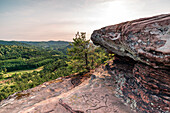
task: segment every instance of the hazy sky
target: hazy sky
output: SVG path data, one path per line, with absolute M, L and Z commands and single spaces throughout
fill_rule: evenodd
M 160 14 L 170 13 L 170 0 L 0 0 L 0 40 L 18 40 L 37 41 L 44 40 L 42 41 L 53 40 L 65 40 L 70 41 L 73 39 L 74 35 L 77 31 L 87 32 L 88 39 L 93 30 L 98 29 L 105 26 L 110 25 L 116 24 L 121 22 L 139 18 L 144 17 L 152 16 Z

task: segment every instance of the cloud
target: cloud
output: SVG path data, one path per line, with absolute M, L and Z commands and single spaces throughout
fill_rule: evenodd
M 89 37 L 93 30 L 112 24 L 120 23 L 121 22 L 138 18 L 143 17 L 150 16 L 163 13 L 167 13 L 170 9 L 169 5 L 170 1 L 168 0 L 109 0 L 0 0 L 0 39 L 31 40 L 57 40 L 61 39 L 66 40 L 72 40 L 72 39 L 77 31 L 83 31 L 87 32 Z

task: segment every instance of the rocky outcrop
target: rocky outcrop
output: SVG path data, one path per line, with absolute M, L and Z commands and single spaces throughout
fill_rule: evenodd
M 126 22 L 115 25 L 108 26 L 94 31 L 91 37 L 92 40 L 95 44 L 100 45 L 106 48 L 110 51 L 115 53 L 121 56 L 127 56 L 137 61 L 139 61 L 152 66 L 155 68 L 159 68 L 168 69 L 170 68 L 170 14 L 163 14 L 165 15 L 161 15 L 148 18 L 144 18 Z
M 114 62 L 114 68 L 111 68 L 112 72 L 111 75 L 115 76 L 117 84 L 116 92 L 117 91 L 116 96 L 124 99 L 124 103 L 131 105 L 131 108 L 135 109 L 139 112 L 144 113 L 170 113 L 170 71 L 169 73 L 170 67 L 170 14 L 161 15 L 148 18 L 144 18 L 136 20 L 126 22 L 115 25 L 105 27 L 94 31 L 91 37 L 92 41 L 96 44 L 101 46 L 107 49 L 108 51 L 116 54 L 116 58 Z
M 109 65 L 102 65 L 89 74 L 86 74 L 82 76 L 71 76 L 59 78 L 55 80 L 48 82 L 31 89 L 11 95 L 8 99 L 4 100 L 0 103 L 0 113 L 136 113 L 130 109 L 130 107 L 123 104 L 123 99 L 122 101 L 114 95 L 116 94 L 115 90 L 116 86 L 115 81 L 115 76 L 111 76 L 110 74 L 111 72 L 110 67 L 114 63 L 110 61 Z M 90 79 L 89 75 L 91 75 Z

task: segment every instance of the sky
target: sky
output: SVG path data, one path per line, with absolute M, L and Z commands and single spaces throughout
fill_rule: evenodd
M 121 22 L 137 19 L 139 18 L 152 16 L 161 14 L 165 14 L 170 13 L 170 0 L 0 0 L 0 40 L 5 40 L 28 41 L 47 41 L 52 40 L 56 41 L 61 40 L 68 41 L 72 41 L 77 31 L 82 32 L 87 32 L 87 39 L 89 39 L 92 32 L 95 30 L 105 26 L 117 24 Z

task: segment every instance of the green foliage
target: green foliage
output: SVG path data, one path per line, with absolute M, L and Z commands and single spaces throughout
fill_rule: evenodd
M 41 49 L 52 50 L 58 50 L 58 52 L 66 54 L 67 50 L 67 48 L 70 48 L 69 42 L 65 41 L 43 41 L 39 42 L 23 41 L 6 41 L 0 40 L 0 45 L 16 46 L 24 47 L 28 47 L 34 49 L 39 49 L 43 50 Z M 13 55 L 14 57 L 16 56 L 14 55 Z M 1 52 L 0 55 L 1 57 Z M 17 55 L 16 57 L 18 57 Z
M 89 41 L 91 40 L 86 40 L 86 33 L 81 33 L 77 32 L 77 33 L 73 39 L 74 43 L 73 41 L 72 44 L 69 44 L 73 47 L 69 49 L 68 50 L 68 55 L 71 55 L 69 56 L 70 62 L 68 63 L 70 66 L 71 68 L 72 66 L 73 72 L 77 72 L 80 71 L 78 72 L 86 71 L 88 68 L 88 59 L 89 47 L 88 49 Z
M 11 45 L 26 47 L 36 48 L 37 46 L 39 49 L 43 49 L 41 48 L 46 49 L 51 49 L 49 48 L 54 49 L 59 49 L 60 47 L 60 49 L 65 47 L 69 45 L 69 42 L 65 41 L 43 41 L 39 42 L 25 41 L 6 41 L 0 40 L 0 45 L 9 45 L 13 46 Z
M 0 73 L 0 79 L 3 79 L 3 75 L 4 74 Z
M 66 76 L 70 75 L 71 71 L 67 66 L 66 61 L 63 57 L 63 59 L 60 59 L 50 64 L 50 63 L 44 66 L 44 69 L 42 71 L 38 72 L 35 71 L 31 73 L 15 74 L 13 76 L 11 80 L 11 81 L 5 83 L 9 85 L 0 84 L 0 94 L 3 94 L 0 96 L 0 100 L 7 98 L 10 95 L 16 92 L 25 90 L 31 88 L 32 88 L 45 82 L 48 81 L 56 79 L 59 77 Z M 22 95 L 17 95 L 18 97 L 18 99 L 23 96 L 27 96 L 24 94 L 25 95 L 20 94 Z
M 52 72 L 62 67 L 66 67 L 69 65 L 66 64 L 66 60 L 68 59 L 63 59 L 65 58 L 61 59 L 60 59 L 55 62 L 47 64 L 48 65 L 45 65 L 43 70 L 47 72 Z
M 69 44 L 73 47 L 69 49 L 68 48 L 68 53 L 70 61 L 66 63 L 68 63 L 68 68 L 72 70 L 72 72 L 85 72 L 91 69 L 93 69 L 103 63 L 110 58 L 108 54 L 104 49 L 100 47 L 96 47 L 96 46 L 92 44 L 94 43 L 90 43 L 90 40 L 86 40 L 86 33 L 80 33 L 78 32 L 73 40 L 72 44 Z
M 83 73 L 95 68 L 96 67 L 105 62 L 111 58 L 113 58 L 113 55 L 109 55 L 103 48 L 99 47 L 96 46 L 91 43 L 90 44 L 90 40 L 86 40 L 86 33 L 77 33 L 73 41 L 74 42 L 69 45 L 68 46 L 68 42 L 59 41 L 59 43 L 54 41 L 44 42 L 20 42 L 18 43 L 14 41 L 15 42 L 6 42 L 0 41 L 0 44 L 3 43 L 8 43 L 5 45 L 0 45 L 0 77 L 1 80 L 6 79 L 6 81 L 0 83 L 0 100 L 7 98 L 10 95 L 16 92 L 22 91 L 27 89 L 32 88 L 45 82 L 48 81 L 56 79 L 59 77 L 66 76 L 70 75 L 74 73 Z M 43 66 L 43 70 L 30 72 L 19 73 L 11 74 L 10 79 L 8 78 L 4 78 L 4 73 L 11 71 L 29 69 L 40 67 L 41 66 Z M 20 93 L 17 95 L 19 100 L 21 98 L 24 96 L 30 95 L 28 94 L 20 94 Z M 65 53 L 68 53 L 68 55 L 65 55 Z M 31 45 L 30 47 L 26 45 Z M 6 75 L 9 73 L 5 74 Z M 68 52 L 67 51 L 68 48 Z
M 32 45 L 30 46 L 34 46 L 43 49 L 41 48 L 51 50 L 56 50 L 60 49 L 61 50 L 65 48 L 69 45 L 69 42 L 65 41 L 52 41 L 44 42 L 46 41 L 38 42 L 34 42 L 22 41 L 22 43 Z
M 4 69 L 4 74 L 8 73 L 7 72 L 7 69 L 5 67 Z
M 106 50 L 100 47 L 93 47 L 91 52 L 89 56 L 91 57 L 89 59 L 91 60 L 89 61 L 91 65 L 91 69 L 93 69 L 98 66 L 110 59 L 112 57 L 109 57 L 109 54 L 105 51 Z
M 6 41 L 0 40 L 0 45 L 13 45 L 18 46 L 29 47 L 32 46 L 21 42 L 15 41 Z
M 13 45 L 12 46 L 6 45 L 0 45 L 0 71 L 4 71 L 4 73 L 12 71 L 19 70 L 29 69 L 36 68 L 49 63 L 53 62 L 59 58 L 62 53 L 61 53 L 57 50 L 50 50 L 38 49 L 34 49 L 26 47 L 19 46 Z
M 8 70 L 8 72 L 18 70 L 25 70 L 36 68 L 42 66 L 45 68 L 42 71 L 38 72 L 35 71 L 31 73 L 20 73 L 11 75 L 10 80 L 5 82 L 0 83 L 0 100 L 7 98 L 10 95 L 16 92 L 32 88 L 47 81 L 55 79 L 61 76 L 65 76 L 70 74 L 70 70 L 67 67 L 66 60 L 66 56 L 61 52 L 60 52 L 56 49 L 51 49 L 36 48 L 21 46 L 6 44 L 8 45 L 0 45 L 0 79 L 3 80 L 3 76 Z M 19 98 L 22 95 L 18 95 Z M 57 46 L 60 47 L 60 46 L 61 45 Z

